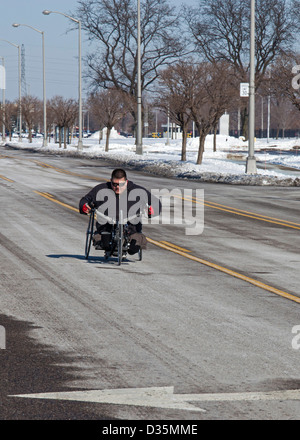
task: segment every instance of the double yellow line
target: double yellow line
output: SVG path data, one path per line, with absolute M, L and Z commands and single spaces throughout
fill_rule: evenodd
M 33 191 L 37 194 L 51 201 L 52 202 L 56 203 L 69 209 L 72 210 L 77 213 L 79 212 L 78 208 L 74 208 L 74 207 L 70 205 L 60 201 L 55 198 L 54 197 L 54 196 L 50 194 L 45 192 L 35 191 Z
M 186 249 L 166 241 L 158 241 L 147 237 L 147 241 L 152 244 L 186 258 L 190 260 L 204 265 L 249 283 L 255 286 L 280 296 L 286 299 L 288 299 L 300 304 L 300 297 L 291 294 L 244 275 L 227 268 L 219 265 L 200 258 L 190 254 L 190 251 Z M 58 200 L 52 195 L 48 193 L 43 192 L 35 191 L 35 193 L 51 201 L 74 211 L 78 213 L 78 209 L 72 206 Z
M 36 160 L 30 160 L 32 161 L 38 165 L 44 168 L 48 168 L 60 173 L 69 175 L 77 177 L 86 178 L 90 180 L 94 180 L 98 181 L 105 180 L 98 177 L 94 177 L 87 175 L 85 175 L 66 170 L 65 169 L 50 165 L 46 163 Z
M 295 229 L 300 229 L 300 223 L 293 222 L 272 217 L 260 214 L 254 213 L 250 211 L 243 210 L 214 202 L 209 201 L 205 201 L 202 199 L 195 197 L 181 197 L 175 195 L 174 197 L 179 199 L 191 201 L 197 204 L 200 204 L 207 207 L 219 210 L 241 216 L 258 220 L 275 224 Z
M 272 293 L 293 301 L 300 304 L 300 297 L 298 297 L 254 279 L 217 264 L 208 261 L 195 256 L 191 255 L 185 251 L 180 249 L 180 248 L 170 244 L 166 244 L 166 242 L 160 242 L 147 237 L 147 241 L 155 245 L 172 252 L 182 256 L 188 259 L 199 263 L 209 267 L 217 270 L 226 274 L 247 282 L 255 286 L 263 289 Z
M 220 204 L 213 202 L 205 202 L 204 204 L 205 206 L 231 213 L 250 218 L 276 224 L 283 226 L 292 228 L 296 229 L 300 229 L 300 223 L 292 222 L 272 217 L 254 213 L 236 208 L 229 207 L 225 205 Z M 195 202 L 197 203 L 196 199 Z

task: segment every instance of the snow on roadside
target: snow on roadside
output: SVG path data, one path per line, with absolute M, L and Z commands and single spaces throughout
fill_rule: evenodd
M 166 146 L 166 139 L 143 138 L 143 155 L 136 155 L 135 150 L 135 140 L 131 138 L 126 138 L 113 131 L 110 141 L 109 152 L 104 151 L 105 139 L 99 145 L 99 133 L 83 139 L 84 147 L 82 151 L 78 151 L 76 144 L 77 140 L 73 140 L 72 144 L 67 146 L 67 149 L 59 148 L 58 144 L 52 143 L 43 148 L 41 139 L 34 139 L 31 145 L 25 138 L 21 144 L 17 141 L 5 143 L 12 148 L 23 149 L 54 154 L 61 154 L 76 157 L 88 157 L 94 159 L 108 160 L 113 166 L 121 166 L 125 168 L 132 168 L 161 176 L 195 180 L 205 182 L 252 185 L 300 186 L 300 160 L 300 152 L 298 153 L 298 145 L 300 150 L 300 140 L 296 139 L 279 140 L 267 142 L 267 139 L 257 140 L 255 147 L 255 153 L 258 166 L 256 175 L 248 175 L 245 171 L 245 163 L 248 153 L 248 143 L 236 138 L 217 135 L 217 151 L 213 152 L 213 136 L 208 136 L 206 142 L 202 165 L 196 165 L 198 150 L 198 138 L 188 140 L 187 149 L 187 159 L 184 163 L 180 160 L 181 150 L 181 139 L 172 139 Z M 280 166 L 289 167 L 289 170 L 281 170 L 275 167 L 272 171 L 268 169 L 271 163 Z

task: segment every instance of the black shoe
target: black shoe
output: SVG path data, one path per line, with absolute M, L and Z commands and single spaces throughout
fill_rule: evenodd
M 133 255 L 139 252 L 140 248 L 140 246 L 136 244 L 136 240 L 132 239 L 134 240 L 131 240 L 130 245 L 128 250 L 128 254 L 131 255 Z

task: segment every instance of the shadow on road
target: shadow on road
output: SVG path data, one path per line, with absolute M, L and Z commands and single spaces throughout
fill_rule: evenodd
M 71 365 L 76 362 L 76 353 L 69 353 L 59 352 L 52 347 L 38 343 L 30 334 L 32 330 L 38 328 L 33 323 L 19 320 L 0 314 L 0 324 L 5 330 L 6 341 L 5 348 L 0 350 L 0 363 L 1 367 L 0 382 L 0 420 L 107 420 L 106 416 L 101 415 L 100 408 L 95 408 L 95 404 L 86 403 L 11 397 L 11 395 L 63 391 L 70 391 L 66 384 L 78 376 L 79 368 Z M 82 379 L 82 370 L 80 374 Z

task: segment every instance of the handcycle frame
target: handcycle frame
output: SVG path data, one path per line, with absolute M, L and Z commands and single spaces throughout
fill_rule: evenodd
M 118 265 L 121 265 L 123 258 L 125 258 L 128 250 L 129 245 L 130 237 L 128 233 L 128 223 L 129 219 L 124 223 L 122 210 L 120 213 L 120 220 L 114 220 L 106 216 L 97 210 L 97 214 L 109 221 L 112 226 L 110 241 L 110 247 L 108 250 L 104 250 L 104 257 L 106 261 L 112 256 L 117 256 Z M 95 219 L 96 209 L 92 208 L 89 215 L 89 221 L 86 233 L 85 252 L 85 259 L 89 260 L 89 257 L 94 230 Z M 138 258 L 140 262 L 142 259 L 142 248 L 138 252 Z M 136 219 L 136 216 L 132 217 Z

